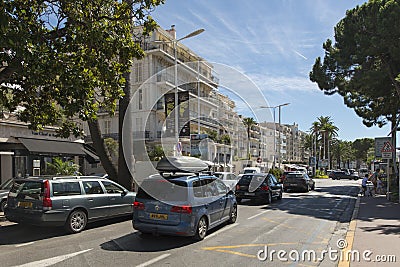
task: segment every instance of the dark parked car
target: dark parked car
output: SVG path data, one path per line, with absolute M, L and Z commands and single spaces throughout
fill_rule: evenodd
M 265 173 L 257 173 L 253 174 L 244 174 L 240 179 L 236 187 L 236 191 L 235 191 L 237 202 L 240 203 L 242 199 L 246 199 L 259 200 L 267 203 L 271 203 L 274 197 L 279 200 L 283 197 L 282 196 L 283 188 L 281 183 L 278 182 L 274 175 Z
M 200 172 L 202 163 L 205 170 L 209 167 L 199 159 L 186 157 L 171 157 L 166 160 L 160 161 L 157 169 L 160 170 L 160 165 L 162 170 L 161 174 L 156 174 L 144 179 L 139 188 L 134 204 L 134 208 L 132 224 L 134 228 L 145 234 L 161 234 L 183 236 L 191 236 L 197 240 L 203 240 L 208 230 L 226 222 L 231 223 L 235 223 L 237 216 L 237 205 L 234 193 L 219 179 L 212 175 L 202 175 Z M 178 173 L 176 168 L 184 169 L 184 172 Z M 168 173 L 169 168 L 173 173 Z
M 118 184 L 110 180 L 93 176 L 63 176 L 59 177 L 49 176 L 42 176 L 38 177 L 30 177 L 22 179 L 15 179 L 9 194 L 5 211 L 6 218 L 10 221 L 20 223 L 32 224 L 42 226 L 65 226 L 66 230 L 71 233 L 77 233 L 85 229 L 87 222 L 119 216 L 124 216 L 132 214 L 135 193 L 129 191 Z
M 315 189 L 315 181 L 311 178 L 306 173 L 298 172 L 294 172 L 292 173 L 288 173 L 285 180 L 283 184 L 283 187 L 285 191 L 290 190 L 299 190 L 307 192 Z
M 4 209 L 7 202 L 7 197 L 12 185 L 14 179 L 10 178 L 0 185 L 0 212 L 4 212 Z
M 357 176 L 352 175 L 349 173 L 344 172 L 346 171 L 340 171 L 334 170 L 336 171 L 332 171 L 329 175 L 329 177 L 333 180 L 346 179 L 357 180 L 360 178 Z

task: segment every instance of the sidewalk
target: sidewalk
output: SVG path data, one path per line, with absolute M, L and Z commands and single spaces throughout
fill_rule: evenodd
M 388 201 L 384 195 L 378 195 L 374 197 L 359 197 L 359 201 L 357 201 L 355 212 L 355 217 L 350 226 L 349 233 L 353 230 L 354 238 L 348 245 L 352 251 L 357 250 L 360 254 L 360 261 L 354 261 L 349 263 L 351 267 L 366 266 L 399 266 L 400 262 L 400 204 Z M 363 260 L 363 252 L 367 253 L 365 258 L 370 258 L 372 261 Z M 370 255 L 367 250 L 371 251 Z M 393 259 L 395 255 L 395 263 Z

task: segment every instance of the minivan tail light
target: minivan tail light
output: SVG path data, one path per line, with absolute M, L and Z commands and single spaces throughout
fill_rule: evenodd
M 134 209 L 140 210 L 144 210 L 145 206 L 144 203 L 136 201 L 134 201 L 133 205 Z
M 263 191 L 268 191 L 269 189 L 269 187 L 267 186 L 262 186 L 260 189 Z
M 44 183 L 43 201 L 43 210 L 51 210 L 52 208 L 52 201 L 50 197 L 50 182 L 47 180 L 45 180 Z
M 174 206 L 171 208 L 171 212 L 182 213 L 187 214 L 191 214 L 192 212 L 192 206 L 188 205 L 183 205 L 185 206 Z
M 236 188 L 236 190 L 240 190 L 240 187 L 237 183 Z

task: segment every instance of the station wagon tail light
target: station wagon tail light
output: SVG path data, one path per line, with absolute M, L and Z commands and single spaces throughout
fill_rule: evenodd
M 134 209 L 140 210 L 144 210 L 145 206 L 144 203 L 136 201 L 134 201 L 133 205 Z
M 44 183 L 43 204 L 43 210 L 51 210 L 52 208 L 52 201 L 50 197 L 50 182 L 47 180 L 45 180 Z
M 192 212 L 192 206 L 188 205 L 183 205 L 185 206 L 174 206 L 171 208 L 171 212 L 182 213 L 187 214 L 191 214 Z
M 269 187 L 267 186 L 263 186 L 259 189 L 263 191 L 268 191 L 269 189 Z

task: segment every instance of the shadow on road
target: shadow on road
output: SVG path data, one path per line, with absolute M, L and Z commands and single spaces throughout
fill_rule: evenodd
M 12 225 L 0 226 L 0 245 L 15 245 L 47 239 L 56 237 L 70 235 L 64 229 L 63 227 L 45 227 L 35 226 L 23 224 L 10 224 Z M 105 220 L 89 223 L 84 231 L 87 230 L 105 226 L 111 224 L 118 223 L 132 218 L 130 217 L 123 217 L 119 218 Z
M 109 251 L 120 251 L 143 252 L 156 252 L 165 251 L 186 246 L 203 241 L 195 241 L 192 237 L 170 236 L 164 235 L 154 236 L 150 234 L 143 234 L 137 231 L 133 233 L 111 240 L 100 245 L 102 249 Z M 228 224 L 224 223 L 208 231 L 206 235 L 209 235 L 219 231 L 219 230 L 224 228 Z

